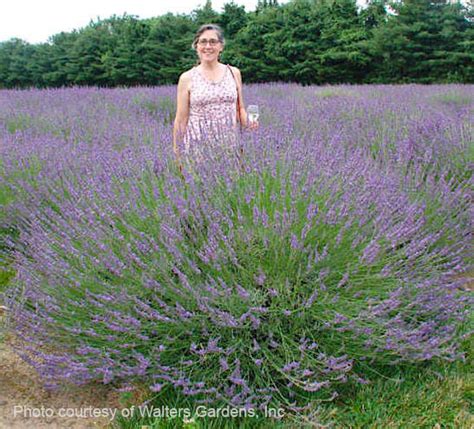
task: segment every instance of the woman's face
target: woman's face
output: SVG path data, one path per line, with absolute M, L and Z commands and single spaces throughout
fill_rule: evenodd
M 200 60 L 203 61 L 211 62 L 218 59 L 220 53 L 223 49 L 223 47 L 219 40 L 216 30 L 205 30 L 200 36 L 197 42 L 197 50 Z

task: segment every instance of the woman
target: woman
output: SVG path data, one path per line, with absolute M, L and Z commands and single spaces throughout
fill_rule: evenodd
M 221 28 L 214 24 L 205 24 L 199 28 L 194 38 L 192 46 L 197 52 L 199 59 L 199 64 L 181 75 L 179 79 L 177 93 L 177 108 L 173 131 L 173 148 L 176 155 L 180 157 L 179 141 L 184 141 L 184 153 L 194 159 L 202 157 L 202 146 L 214 143 L 221 147 L 232 149 L 237 141 L 237 123 L 239 119 L 242 127 L 247 127 L 247 114 L 243 103 L 241 74 L 239 69 L 220 63 L 219 58 L 225 43 Z M 249 128 L 258 128 L 258 123 L 252 123 Z

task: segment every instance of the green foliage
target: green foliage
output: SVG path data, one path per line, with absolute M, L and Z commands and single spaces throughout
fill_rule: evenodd
M 34 83 L 30 72 L 27 65 L 32 61 L 32 58 L 34 47 L 23 41 L 15 38 L 0 44 L 0 86 L 3 86 L 11 88 L 32 86 Z
M 70 54 L 71 51 L 78 38 L 78 32 L 68 33 L 63 32 L 51 38 L 53 50 L 52 57 L 52 62 L 54 67 L 49 78 L 51 81 L 50 86 L 62 86 L 67 84 L 71 81 L 68 78 L 67 64 L 71 61 Z
M 374 29 L 372 48 L 376 66 L 372 71 L 379 81 L 398 82 L 419 82 L 424 83 L 457 81 L 464 82 L 473 82 L 474 76 L 474 54 L 466 49 L 472 47 L 473 34 L 472 29 L 472 23 L 466 19 L 466 12 L 460 3 L 453 4 L 445 1 L 415 0 L 409 0 L 402 2 L 396 2 L 392 6 L 397 14 L 389 18 L 386 23 Z
M 166 124 L 171 124 L 174 118 L 174 115 L 176 111 L 176 104 L 175 100 L 169 97 L 165 96 L 155 100 L 151 100 L 147 99 L 143 100 L 138 97 L 134 100 L 135 104 L 144 110 L 149 114 L 153 116 L 158 120 L 162 120 Z
M 116 41 L 116 37 L 113 30 L 113 26 L 106 21 L 103 22 L 99 21 L 96 23 L 92 22 L 89 26 L 80 31 L 78 37 L 72 47 L 70 54 L 70 60 L 66 65 L 68 79 L 73 83 L 79 85 L 107 85 L 108 81 L 107 68 L 104 60 L 107 56 L 107 52 L 112 49 Z
M 191 17 L 195 23 L 199 26 L 208 23 L 213 23 L 217 22 L 219 18 L 219 14 L 212 8 L 212 0 L 206 0 L 206 2 L 202 8 L 195 9 L 191 13 Z
M 221 27 L 222 27 L 227 38 L 233 37 L 236 34 L 247 24 L 248 18 L 244 6 L 240 6 L 232 2 L 224 4 L 223 11 L 219 18 L 219 23 Z
M 25 130 L 29 128 L 31 124 L 32 120 L 30 116 L 20 114 L 14 117 L 7 119 L 6 120 L 6 128 L 8 132 L 13 134 L 18 131 Z
M 474 420 L 470 407 L 474 385 L 473 359 L 474 343 L 472 335 L 462 346 L 467 356 L 466 361 L 453 364 L 435 362 L 423 365 L 383 368 L 378 372 L 374 371 L 369 384 L 362 387 L 348 386 L 348 395 L 344 401 L 327 408 L 329 420 L 337 427 L 347 427 L 362 428 L 369 427 L 400 428 L 432 428 L 436 427 L 457 428 L 471 428 Z
M 146 50 L 142 40 L 148 35 L 149 31 L 147 23 L 139 20 L 134 17 L 125 16 L 121 19 L 114 17 L 106 22 L 111 26 L 114 42 L 111 47 L 101 58 L 108 84 L 117 85 L 136 85 L 143 83 L 144 65 L 144 61 L 137 61 L 137 58 L 144 58 Z
M 145 427 L 156 429 L 227 428 L 309 428 L 313 427 L 356 428 L 434 428 L 439 427 L 469 429 L 474 423 L 474 417 L 470 408 L 473 400 L 474 382 L 473 354 L 474 350 L 474 342 L 472 337 L 464 342 L 463 348 L 467 355 L 466 361 L 452 364 L 444 363 L 434 363 L 410 366 L 401 366 L 372 369 L 367 385 L 348 384 L 344 392 L 344 399 L 336 400 L 336 403 L 322 404 L 304 415 L 288 418 L 279 423 L 268 419 L 201 418 L 186 420 L 182 418 L 166 419 L 143 417 L 137 411 L 131 419 L 119 418 L 111 425 L 115 429 L 139 429 Z M 149 397 L 142 391 L 142 399 L 127 392 L 121 396 L 122 406 L 128 408 L 150 399 L 149 407 L 154 406 L 156 410 L 161 407 L 178 408 L 179 400 L 175 394 L 166 391 Z
M 174 16 L 170 14 L 149 20 L 149 32 L 143 42 L 143 55 L 142 59 L 144 72 L 143 73 L 144 83 L 152 85 L 160 85 L 172 83 L 176 83 L 181 73 L 195 63 L 195 55 L 191 48 L 195 26 L 192 20 L 187 16 Z
M 180 74 L 196 64 L 196 53 L 190 48 L 194 33 L 201 24 L 212 22 L 220 24 L 225 31 L 226 45 L 221 61 L 240 67 L 246 82 L 286 81 L 307 84 L 391 82 L 395 83 L 412 82 L 428 83 L 437 82 L 474 82 L 474 32 L 472 7 L 446 0 L 409 0 L 390 2 L 386 0 L 371 0 L 361 9 L 355 0 L 292 0 L 281 5 L 275 0 L 260 0 L 255 11 L 249 12 L 232 1 L 226 4 L 220 12 L 214 11 L 211 0 L 206 0 L 205 4 L 187 14 L 176 15 L 170 14 L 143 20 L 127 15 L 92 22 L 82 30 L 52 35 L 48 43 L 32 45 L 16 38 L 0 44 L 0 87 L 57 87 L 69 85 L 127 86 L 175 84 Z
M 11 270 L 10 270 L 6 267 L 1 266 L 0 269 L 0 293 L 4 291 L 8 285 L 11 279 L 15 276 L 15 272 Z

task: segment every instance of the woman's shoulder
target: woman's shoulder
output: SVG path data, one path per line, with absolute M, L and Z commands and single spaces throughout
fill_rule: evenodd
M 179 77 L 178 86 L 184 87 L 185 88 L 189 91 L 191 86 L 192 78 L 193 73 L 195 68 L 192 68 L 182 73 Z
M 191 78 L 195 68 L 193 66 L 193 68 L 186 71 L 181 74 L 179 78 L 179 81 L 186 82 L 190 81 Z
M 233 66 L 229 64 L 227 64 L 228 68 L 229 66 L 233 72 L 241 73 L 240 72 L 240 70 L 235 66 Z
M 192 75 L 194 72 L 195 67 L 194 67 L 191 69 L 187 70 L 180 75 L 179 78 L 182 79 L 187 80 L 185 79 L 190 79 Z
M 227 64 L 227 65 L 231 70 L 234 76 L 240 78 L 241 78 L 241 74 L 240 70 L 236 67 L 229 64 Z

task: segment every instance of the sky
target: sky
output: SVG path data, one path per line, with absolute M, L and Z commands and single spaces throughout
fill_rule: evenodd
M 125 13 L 143 18 L 155 17 L 170 12 L 174 14 L 181 13 L 189 13 L 193 10 L 205 4 L 205 0 L 71 0 L 3 0 L 0 10 L 0 42 L 16 37 L 31 43 L 39 43 L 46 42 L 49 37 L 63 31 L 67 32 L 87 26 L 91 20 L 104 19 L 114 15 L 121 16 Z M 236 4 L 245 6 L 247 12 L 255 10 L 258 0 L 233 0 Z M 220 12 L 224 4 L 231 0 L 212 0 L 213 9 Z M 288 0 L 279 0 L 280 5 Z

